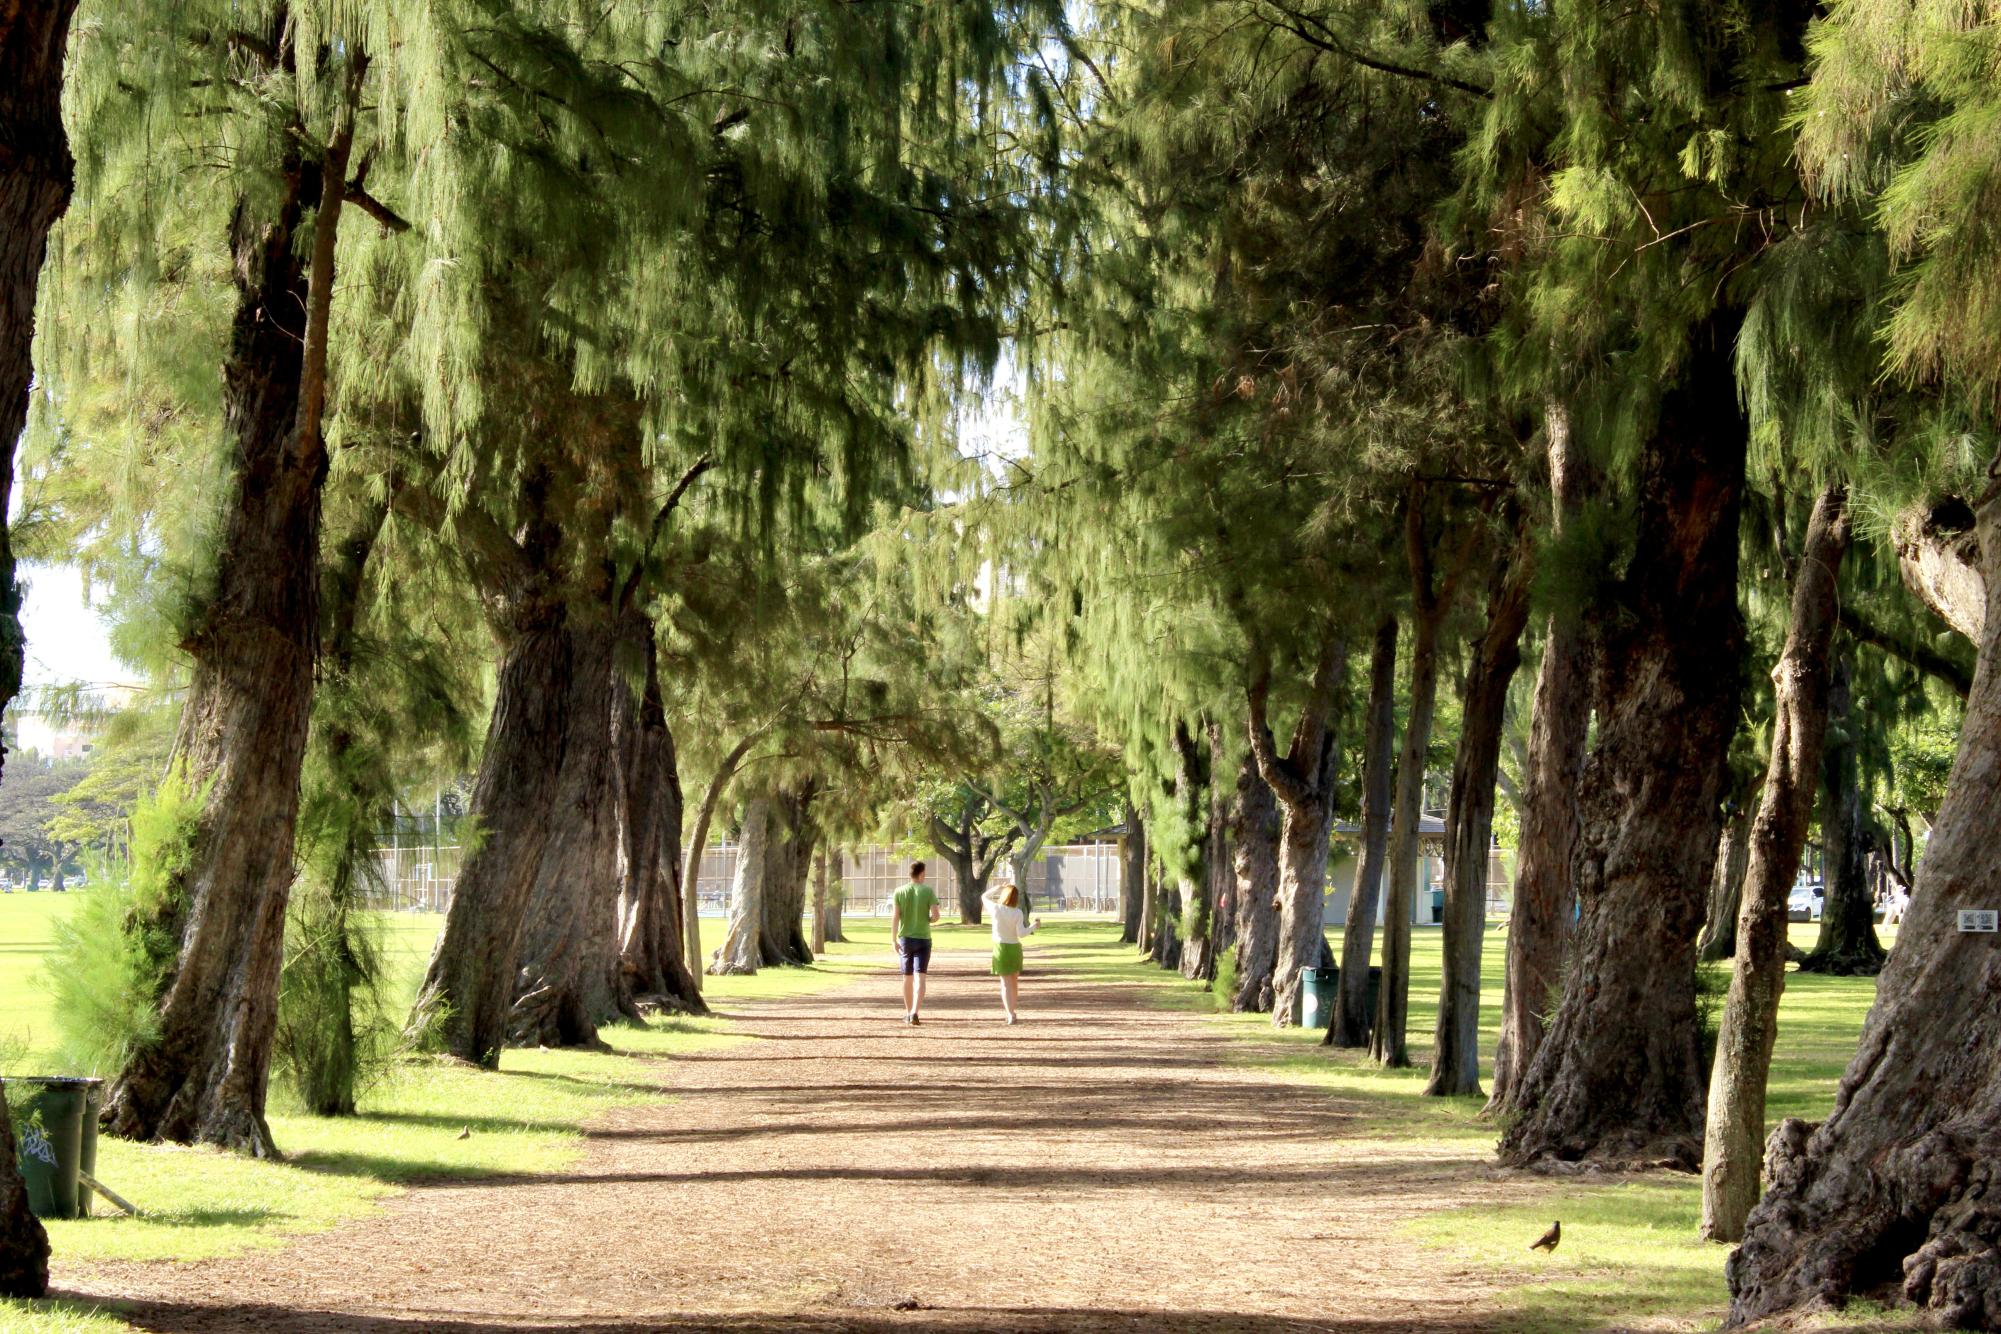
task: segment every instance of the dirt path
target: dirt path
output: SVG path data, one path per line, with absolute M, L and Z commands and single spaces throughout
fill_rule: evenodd
M 1002 1028 L 982 954 L 940 950 L 923 1027 L 906 1029 L 890 975 L 831 993 L 733 1008 L 748 1042 L 657 1067 L 673 1101 L 619 1112 L 595 1129 L 587 1158 L 563 1175 L 417 1188 L 374 1215 L 279 1250 L 187 1265 L 124 1266 L 102 1288 L 140 1301 L 130 1319 L 151 1328 L 210 1331 L 464 1331 L 552 1327 L 619 1334 L 644 1330 L 1375 1331 L 1494 1328 L 1488 1280 L 1399 1237 L 1394 1224 L 1419 1212 L 1496 1193 L 1480 1157 L 1462 1145 L 1430 1148 L 1361 1139 L 1338 1100 L 1225 1062 L 1230 1041 L 1189 1015 L 1141 1007 L 1134 987 L 1055 974 L 1028 979 L 1029 1021 Z

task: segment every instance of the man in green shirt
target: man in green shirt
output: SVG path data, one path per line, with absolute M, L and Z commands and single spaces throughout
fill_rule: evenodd
M 925 882 L 926 864 L 921 861 L 912 864 L 909 884 L 896 891 L 893 897 L 891 929 L 901 961 L 906 1012 L 904 1023 L 918 1025 L 932 947 L 931 927 L 941 916 L 936 895 Z

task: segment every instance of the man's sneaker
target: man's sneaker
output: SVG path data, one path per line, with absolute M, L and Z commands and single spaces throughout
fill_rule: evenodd
M 902 1021 L 905 1026 L 912 1026 L 916 1021 L 915 1016 L 906 1011 Z
M 913 1013 L 910 1017 L 910 1023 L 914 1026 L 921 1026 L 921 1019 L 917 1014 Z

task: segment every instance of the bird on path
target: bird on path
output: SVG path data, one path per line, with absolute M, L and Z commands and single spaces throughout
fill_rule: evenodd
M 1561 1223 L 1558 1219 L 1538 1240 L 1531 1244 L 1530 1250 L 1541 1250 L 1553 1253 L 1559 1244 L 1561 1237 Z

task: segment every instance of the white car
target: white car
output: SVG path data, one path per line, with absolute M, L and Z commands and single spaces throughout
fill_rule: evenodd
M 1788 920 L 1794 922 L 1817 922 L 1822 919 L 1824 906 L 1824 886 L 1819 883 L 1797 884 L 1788 899 Z

